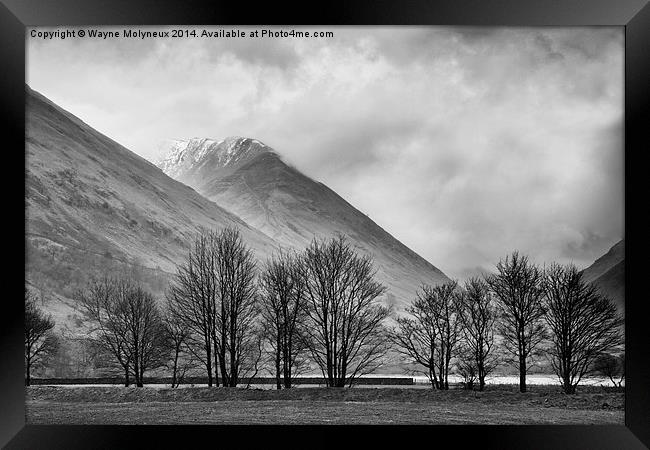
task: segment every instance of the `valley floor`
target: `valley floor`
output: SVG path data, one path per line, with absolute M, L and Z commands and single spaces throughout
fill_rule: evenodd
M 529 392 L 522 394 L 511 386 L 492 386 L 485 393 L 459 390 L 439 391 L 420 389 L 386 388 L 343 389 L 305 388 L 278 391 L 253 389 L 196 387 L 183 389 L 127 388 L 118 386 L 88 387 L 30 386 L 26 390 L 26 418 L 28 424 L 314 424 L 582 424 L 624 424 L 624 395 L 623 391 L 596 387 L 585 387 L 583 391 L 571 396 L 562 394 L 556 387 L 531 386 Z

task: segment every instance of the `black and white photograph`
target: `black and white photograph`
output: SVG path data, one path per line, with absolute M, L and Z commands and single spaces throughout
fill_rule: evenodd
M 617 26 L 544 27 L 410 26 L 178 26 L 85 26 L 27 27 L 25 47 L 25 423 L 37 425 L 326 425 L 625 425 L 625 31 Z

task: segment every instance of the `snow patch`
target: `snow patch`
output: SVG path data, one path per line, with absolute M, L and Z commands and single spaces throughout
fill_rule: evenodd
M 208 138 L 192 138 L 188 140 L 169 140 L 169 150 L 167 154 L 157 165 L 169 176 L 175 178 L 205 164 L 210 156 L 221 167 L 225 167 L 241 161 L 250 155 L 263 151 L 268 151 L 269 147 L 258 140 L 237 136 L 230 136 L 218 141 Z

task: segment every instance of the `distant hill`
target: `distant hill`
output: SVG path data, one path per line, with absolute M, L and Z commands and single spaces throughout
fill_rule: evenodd
M 613 245 L 607 253 L 599 258 L 590 266 L 583 271 L 584 280 L 596 284 L 604 294 L 609 296 L 616 301 L 617 305 L 621 311 L 625 311 L 625 248 L 624 239 Z
M 389 287 L 388 300 L 402 307 L 412 301 L 421 283 L 435 284 L 449 280 L 444 273 L 399 241 L 325 185 L 312 179 L 284 162 L 279 153 L 258 140 L 240 137 L 229 137 L 220 141 L 205 138 L 169 142 L 169 154 L 157 164 L 170 176 L 195 188 L 198 192 L 241 218 L 250 225 L 258 229 L 284 246 L 302 249 L 315 237 L 329 237 L 339 233 L 345 234 L 359 250 L 373 256 L 379 279 Z
M 178 174 L 201 176 L 210 199 L 193 189 L 189 178 L 172 179 L 156 166 L 120 145 L 26 86 L 26 144 L 25 225 L 26 283 L 34 290 L 43 294 L 45 309 L 55 317 L 58 326 L 81 331 L 82 321 L 72 299 L 74 292 L 94 275 L 126 274 L 138 280 L 158 297 L 162 296 L 178 263 L 185 258 L 193 238 L 201 227 L 216 229 L 236 225 L 259 260 L 263 260 L 282 247 L 294 246 L 302 249 L 314 236 L 326 237 L 337 231 L 348 234 L 360 251 L 368 251 L 375 259 L 379 278 L 390 289 L 383 301 L 403 305 L 410 302 L 420 282 L 433 283 L 448 279 L 444 274 L 399 242 L 325 186 L 311 180 L 283 163 L 277 154 L 256 141 L 239 138 L 227 140 L 216 153 L 212 142 L 203 141 L 205 154 L 194 154 L 205 165 L 202 172 L 191 162 L 186 168 L 180 159 L 172 160 L 166 170 L 178 169 Z M 177 157 L 188 155 L 179 151 Z
M 231 225 L 239 227 L 245 239 L 260 257 L 265 257 L 278 247 L 277 242 L 187 186 L 167 176 L 157 167 L 98 132 L 31 89 L 27 88 L 26 97 L 26 280 L 33 289 L 45 293 L 49 303 L 47 307 L 59 325 L 74 323 L 77 313 L 71 300 L 74 291 L 92 275 L 123 273 L 140 280 L 150 290 L 159 296 L 163 293 L 176 265 L 186 256 L 189 244 L 200 227 L 219 228 Z

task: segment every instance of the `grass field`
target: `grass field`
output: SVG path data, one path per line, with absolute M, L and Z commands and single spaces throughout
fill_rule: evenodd
M 330 389 L 324 388 L 300 388 L 285 390 L 192 387 L 180 389 L 139 388 L 115 386 L 89 387 L 31 386 L 26 389 L 26 420 L 30 424 L 344 424 L 623 424 L 624 395 L 622 391 L 598 387 L 584 387 L 581 392 L 570 396 L 562 394 L 556 387 L 531 386 L 529 393 L 521 394 L 512 386 L 492 386 L 485 393 L 460 390 L 438 391 L 427 389 L 379 388 Z
M 521 394 L 512 386 L 493 386 L 484 393 L 460 390 L 436 391 L 425 389 L 381 388 L 344 389 L 302 388 L 281 391 L 252 389 L 199 387 L 182 389 L 128 388 L 117 386 L 91 387 L 30 386 L 26 390 L 26 418 L 28 424 L 624 424 L 624 392 L 596 387 L 585 387 L 582 391 L 570 396 L 562 394 L 556 387 L 531 386 L 529 393 Z

